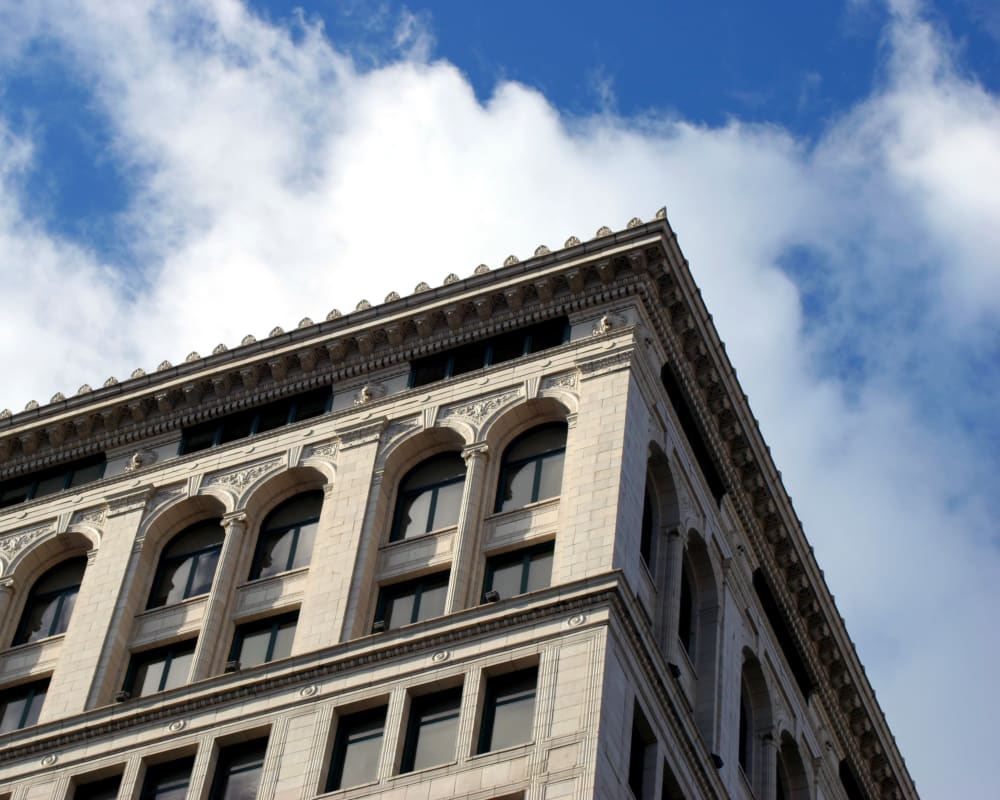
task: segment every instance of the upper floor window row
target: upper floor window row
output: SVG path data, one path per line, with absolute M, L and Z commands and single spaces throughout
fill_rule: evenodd
M 410 377 L 410 387 L 417 387 L 558 346 L 569 341 L 570 329 L 568 318 L 561 317 L 505 333 L 412 361 Z
M 180 454 L 184 455 L 279 428 L 286 425 L 318 416 L 330 410 L 332 391 L 330 387 L 323 387 L 264 405 L 227 415 L 209 422 L 187 427 L 183 431 Z
M 47 495 L 78 487 L 84 484 L 98 480 L 103 476 L 106 460 L 103 453 L 46 470 L 10 479 L 0 483 L 0 509 L 8 507 Z

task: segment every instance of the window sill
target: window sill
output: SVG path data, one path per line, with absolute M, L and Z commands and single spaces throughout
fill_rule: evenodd
M 309 569 L 309 565 L 295 568 L 263 577 L 248 580 L 237 586 L 237 590 L 252 589 L 267 585 L 267 583 L 279 583 L 297 576 L 297 575 L 307 573 Z
M 175 603 L 145 609 L 136 614 L 137 619 L 146 617 L 196 604 L 200 602 L 205 602 L 209 596 L 209 593 L 205 593 L 189 597 Z
M 510 754 L 520 750 L 530 750 L 535 744 L 535 739 L 529 741 L 512 745 L 482 753 L 474 754 L 468 759 L 470 763 L 488 759 L 492 756 L 500 756 L 509 757 Z
M 26 642 L 11 646 L 2 652 L 3 657 L 9 654 L 19 654 L 27 651 L 31 648 L 37 647 L 41 648 L 65 637 L 67 633 L 63 632 L 38 639 L 30 642 Z
M 514 509 L 496 512 L 487 515 L 486 522 L 492 522 L 509 518 L 521 513 L 527 513 L 553 505 L 558 505 L 562 495 L 557 496 L 529 503 Z
M 413 543 L 426 541 L 446 535 L 456 533 L 458 529 L 456 524 L 448 527 L 436 529 L 419 535 L 393 541 L 387 542 L 380 546 L 380 551 L 385 551 L 400 548 L 406 545 L 412 545 Z

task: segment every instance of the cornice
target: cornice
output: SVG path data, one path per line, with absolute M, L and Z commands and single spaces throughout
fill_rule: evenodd
M 665 244 L 670 268 L 657 276 L 657 325 L 679 378 L 693 404 L 698 424 L 726 484 L 727 494 L 748 535 L 758 563 L 767 576 L 816 685 L 816 693 L 829 715 L 844 753 L 854 765 L 870 796 L 896 800 L 918 796 L 811 549 L 805 534 L 725 350 L 672 232 Z
M 662 259 L 662 243 L 669 228 L 664 217 L 553 252 L 540 247 L 536 256 L 523 262 L 509 259 L 498 271 L 480 271 L 465 280 L 455 279 L 436 289 L 426 288 L 375 307 L 362 303 L 357 312 L 286 332 L 276 329 L 267 341 L 249 341 L 233 350 L 222 349 L 203 359 L 193 352 L 185 363 L 138 376 L 66 399 L 0 419 L 0 477 L 22 473 L 85 455 L 127 445 L 200 421 L 264 402 L 406 362 L 418 356 L 535 321 L 569 313 L 614 299 L 624 291 L 618 277 L 624 272 L 652 269 L 646 255 Z

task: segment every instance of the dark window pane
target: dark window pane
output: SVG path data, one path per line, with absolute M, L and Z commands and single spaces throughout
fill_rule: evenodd
M 231 658 L 240 662 L 242 667 L 251 667 L 290 655 L 298 616 L 297 612 L 274 618 L 268 618 L 240 626 L 236 632 Z
M 26 501 L 29 497 L 32 484 L 28 483 L 23 483 L 18 485 L 5 487 L 0 490 L 0 508 L 5 508 Z
M 13 644 L 22 644 L 66 632 L 86 565 L 86 558 L 73 558 L 62 562 L 42 575 L 32 588 L 26 603 Z
M 331 397 L 331 391 L 330 387 L 325 388 L 301 395 L 295 398 L 294 421 L 299 421 L 315 417 L 324 413 L 328 410 Z
M 530 592 L 545 588 L 551 585 L 551 577 L 553 557 L 553 552 L 551 546 L 545 551 L 539 552 L 532 556 L 529 566 L 529 571 L 527 585 L 525 591 Z
M 210 800 L 256 800 L 267 746 L 267 738 L 232 745 L 224 748 L 220 751 L 211 793 Z
M 482 368 L 485 364 L 486 347 L 485 343 L 476 343 L 455 349 L 451 352 L 452 358 L 452 375 L 458 375 Z
M 119 791 L 121 780 L 121 775 L 115 775 L 102 779 L 78 784 L 74 790 L 73 796 L 74 800 L 116 800 Z
M 525 354 L 526 338 L 522 332 L 516 331 L 496 337 L 492 341 L 492 364 L 497 364 L 520 357 Z
M 323 491 L 311 491 L 296 495 L 278 506 L 268 514 L 262 526 L 262 530 L 273 530 L 294 527 L 309 521 L 318 520 L 322 508 L 323 498 Z
M 649 724 L 637 703 L 634 707 L 629 756 L 629 784 L 635 799 L 642 800 L 652 794 L 655 781 L 656 755 L 656 739 Z
M 291 569 L 297 569 L 309 565 L 316 532 L 318 528 L 318 521 L 304 524 L 300 526 L 293 555 L 289 567 Z
M 193 756 L 165 763 L 148 766 L 141 794 L 141 800 L 185 800 L 193 764 Z
M 455 526 L 458 521 L 464 487 L 464 482 L 458 482 L 443 485 L 436 490 L 436 494 L 433 517 L 430 522 L 429 530 L 435 530 Z
M 217 520 L 209 520 L 193 525 L 172 539 L 161 556 L 147 608 L 153 608 L 178 602 L 186 598 L 206 593 L 210 590 L 223 538 L 223 530 Z
M 148 651 L 134 655 L 130 667 L 124 688 L 135 697 L 144 696 L 184 685 L 188 680 L 195 647 L 195 640 L 188 640 L 160 649 Z
M 217 434 L 220 426 L 219 422 L 215 421 L 210 423 L 193 427 L 185 430 L 184 432 L 181 450 L 182 455 L 188 454 L 212 447 L 215 443 Z
M 568 341 L 569 327 L 568 321 L 564 318 L 554 319 L 532 327 L 530 331 L 530 352 L 534 353 L 560 345 Z
M 63 490 L 66 486 L 69 475 L 65 473 L 62 473 L 57 475 L 39 479 L 34 493 L 34 497 L 39 497 L 55 493 Z
M 97 463 L 79 467 L 74 470 L 69 483 L 69 487 L 76 487 L 100 479 L 103 475 L 105 467 L 104 460 Z
M 493 571 L 491 583 L 486 590 L 496 590 L 502 599 L 513 597 L 521 593 L 522 576 L 524 569 L 522 559 L 516 561 L 498 565 Z
M 6 733 L 37 724 L 48 686 L 48 680 L 27 684 L 23 684 L 4 691 L 0 693 L 0 733 Z
M 373 781 L 377 776 L 378 762 L 380 757 L 384 735 L 384 726 L 387 708 L 383 707 L 344 716 L 339 720 L 327 788 L 328 792 Z
M 221 422 L 221 434 L 219 437 L 219 444 L 223 444 L 247 437 L 253 432 L 253 428 L 256 418 L 256 413 L 252 411 L 235 414 L 224 418 Z
M 693 657 L 694 631 L 694 607 L 692 585 L 689 576 L 689 567 L 686 556 L 683 557 L 680 579 L 680 594 L 678 635 L 682 644 L 689 656 Z
M 643 510 L 643 514 L 641 522 L 640 541 L 640 554 L 647 566 L 651 566 L 651 562 L 653 531 L 653 517 L 652 504 L 648 490 L 644 493 Z
M 513 510 L 560 494 L 567 427 L 565 423 L 555 423 L 532 429 L 515 440 L 505 451 L 502 459 L 495 511 L 499 512 Z
M 434 489 L 427 489 L 414 494 L 402 496 L 397 508 L 397 524 L 393 538 L 398 541 L 426 533 L 429 529 L 430 510 L 434 494 Z
M 257 412 L 256 433 L 261 433 L 276 429 L 288 424 L 291 412 L 291 404 L 288 400 L 262 407 Z
M 447 376 L 448 357 L 434 356 L 429 358 L 414 361 L 411 367 L 411 387 L 419 387 L 443 379 Z
M 401 771 L 404 773 L 454 761 L 461 695 L 461 689 L 457 688 L 428 696 L 415 698 L 412 702 Z
M 438 616 L 443 615 L 448 584 L 449 573 L 428 576 L 417 580 L 385 587 L 380 594 L 376 619 L 386 621 L 386 627 L 390 629 Z
M 564 459 L 564 453 L 560 452 L 543 457 L 540 463 L 540 471 L 538 488 L 533 500 L 538 501 L 558 496 L 561 492 L 561 487 Z
M 533 733 L 534 710 L 537 678 L 537 668 L 531 668 L 512 673 L 491 677 L 487 683 L 479 750 L 480 753 L 520 744 L 531 740 Z
M 256 556 L 256 562 L 250 574 L 250 580 L 265 578 L 286 571 L 292 555 L 292 548 L 295 536 L 294 530 L 287 530 L 277 534 L 269 534 L 262 532 Z

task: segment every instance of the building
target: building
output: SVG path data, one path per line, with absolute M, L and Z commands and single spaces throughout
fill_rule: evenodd
M 916 797 L 916 792 L 663 211 L 655 219 L 549 251 L 429 287 L 298 328 L 168 365 L 0 418 L 0 800 L 87 798 L 383 797 L 396 799 L 731 798 L 838 800 Z

